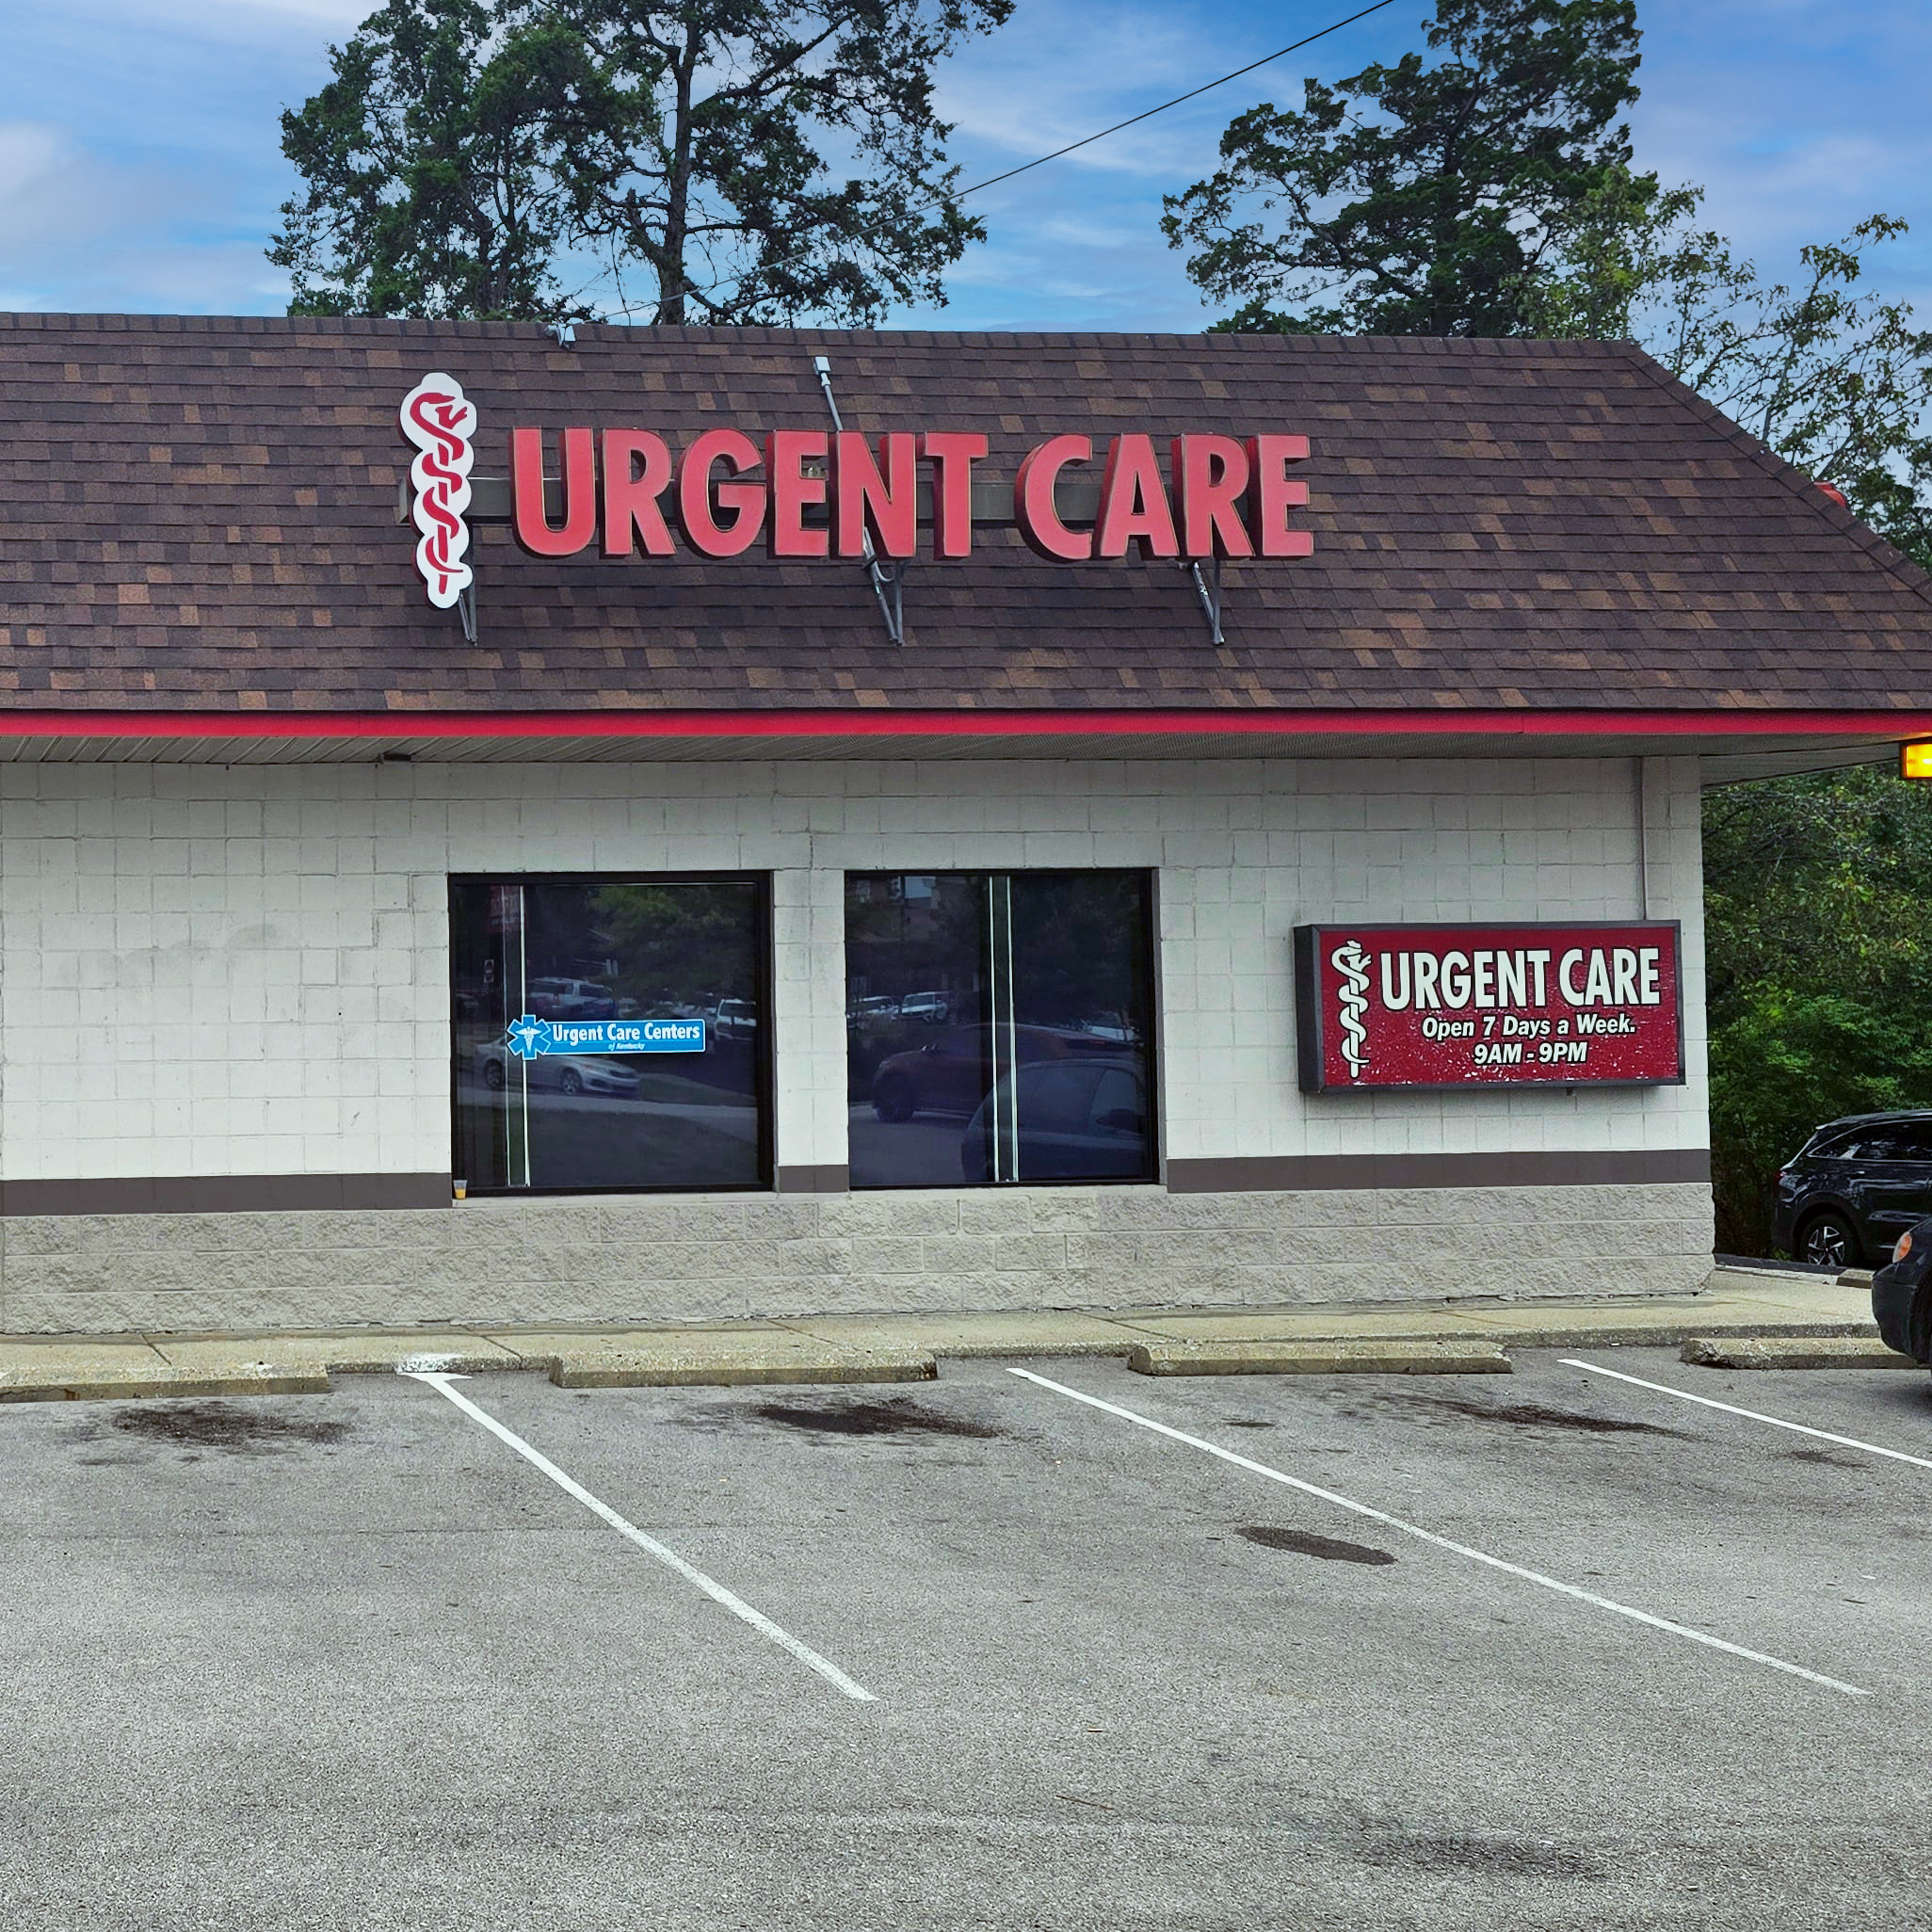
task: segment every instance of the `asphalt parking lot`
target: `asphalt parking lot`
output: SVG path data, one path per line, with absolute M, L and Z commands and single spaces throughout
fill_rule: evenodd
M 1729 1375 L 1685 1367 L 1663 1351 L 1602 1349 L 1575 1357 L 1661 1390 L 1531 1355 L 1513 1376 L 1144 1379 L 1110 1360 L 945 1363 L 939 1383 L 901 1388 L 562 1392 L 532 1377 L 344 1377 L 330 1396 L 1 1407 L 0 1922 L 12 1928 L 258 1927 L 1070 1928 L 1924 1925 L 1924 1608 L 1932 1577 L 1932 1386 L 1917 1373 Z M 1811 1435 L 1678 1398 L 1668 1389 L 1764 1411 Z

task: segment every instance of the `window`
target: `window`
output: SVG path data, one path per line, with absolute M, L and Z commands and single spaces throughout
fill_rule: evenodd
M 860 1188 L 1151 1179 L 1157 1174 L 1153 1095 L 1151 879 L 1140 872 L 853 874 L 845 881 L 850 1183 Z
M 1876 1162 L 1932 1163 L 1932 1122 L 1922 1120 L 1903 1120 L 1881 1123 L 1860 1131 L 1849 1144 L 1831 1151 L 1844 1157 Z
M 769 1185 L 765 889 L 758 879 L 659 877 L 452 881 L 454 1171 L 474 1191 L 721 1190 Z

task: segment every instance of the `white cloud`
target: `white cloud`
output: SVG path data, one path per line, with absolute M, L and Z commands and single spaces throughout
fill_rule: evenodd
M 58 170 L 70 143 L 61 129 L 29 122 L 0 124 L 0 219 L 27 208 L 35 188 Z
M 44 252 L 81 249 L 106 233 L 142 229 L 172 207 L 177 187 L 161 170 L 118 166 L 87 153 L 64 129 L 30 122 L 0 123 L 0 245 L 16 260 Z
M 254 239 L 204 232 L 233 227 L 229 193 L 210 171 L 179 167 L 163 158 L 121 159 L 90 153 L 67 131 L 41 123 L 0 122 L 0 272 L 8 285 L 7 305 L 21 309 L 206 311 L 235 308 L 252 312 L 265 306 L 263 285 L 272 275 Z M 184 214 L 198 233 L 179 233 Z

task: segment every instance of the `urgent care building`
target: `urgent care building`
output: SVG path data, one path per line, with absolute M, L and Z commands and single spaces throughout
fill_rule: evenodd
M 20 316 L 0 320 L 0 1322 L 12 1332 L 463 1320 L 578 1322 L 817 1312 L 1683 1293 L 1711 1263 L 1699 830 L 1700 786 L 1881 757 L 1932 729 L 1929 583 L 1821 491 L 1625 345 L 1217 337 L 862 334 L 339 321 Z

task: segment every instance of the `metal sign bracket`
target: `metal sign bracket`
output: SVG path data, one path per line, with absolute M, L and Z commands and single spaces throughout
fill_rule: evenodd
M 889 641 L 895 646 L 903 647 L 905 640 L 903 619 L 903 584 L 906 567 L 904 560 L 881 560 L 877 555 L 869 531 L 863 537 L 863 562 L 875 598 L 878 604 Z M 813 367 L 829 411 L 835 433 L 843 433 L 843 419 L 831 386 L 829 359 L 823 355 L 813 356 Z
M 1217 647 L 1225 643 L 1221 618 L 1223 599 L 1222 560 L 1217 552 L 1212 560 L 1210 571 L 1204 574 L 1199 560 L 1183 560 L 1182 567 L 1190 573 L 1192 585 L 1206 620 L 1211 642 Z

